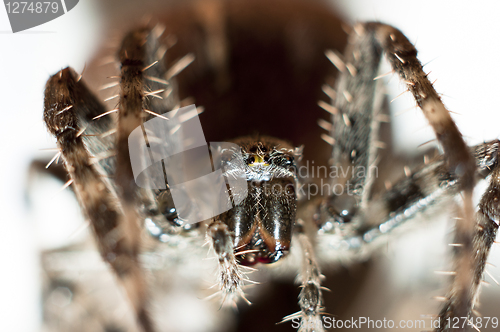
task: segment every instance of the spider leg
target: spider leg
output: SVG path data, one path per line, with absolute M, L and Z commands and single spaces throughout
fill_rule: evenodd
M 156 221 L 165 219 L 158 208 L 155 198 L 157 194 L 154 190 L 140 188 L 136 185 L 132 168 L 129 146 L 129 137 L 133 130 L 140 127 L 148 145 L 155 135 L 146 134 L 144 121 L 156 116 L 162 118 L 162 114 L 175 108 L 178 102 L 176 93 L 173 93 L 173 84 L 170 79 L 163 56 L 165 52 L 164 46 L 160 42 L 160 29 L 145 27 L 131 31 L 123 40 L 118 56 L 121 66 L 120 92 L 118 106 L 118 116 L 116 146 L 116 163 L 115 182 L 117 189 L 117 194 L 121 201 L 124 215 L 124 234 L 128 238 L 130 249 L 134 256 L 138 255 L 141 243 L 141 221 L 146 217 L 150 217 Z M 142 314 L 145 310 L 145 292 L 141 276 L 133 275 L 129 278 L 125 275 L 127 271 L 116 271 L 127 288 L 131 289 L 129 296 L 139 316 L 140 323 L 145 331 L 153 331 L 151 320 L 148 316 Z M 168 188 L 165 177 L 164 186 Z M 172 228 L 167 224 L 164 228 Z
M 476 162 L 460 133 L 423 70 L 420 61 L 416 58 L 417 50 L 400 31 L 390 26 L 379 23 L 357 24 L 350 38 L 350 44 L 346 58 L 350 61 L 346 64 L 337 56 L 330 54 L 330 58 L 343 72 L 339 85 L 338 95 L 343 94 L 336 102 L 333 112 L 334 128 L 340 125 L 340 133 L 333 132 L 331 136 L 335 141 L 349 127 L 353 127 L 349 105 L 372 106 L 365 109 L 372 109 L 373 90 L 364 88 L 366 86 L 372 87 L 376 78 L 374 69 L 378 67 L 379 57 L 384 51 L 393 69 L 405 83 L 429 122 L 444 150 L 444 159 L 411 179 L 424 182 L 436 170 L 430 170 L 435 166 L 457 182 L 453 188 L 463 196 L 463 210 L 456 226 L 456 241 L 459 245 L 455 256 L 457 264 L 450 304 L 442 316 L 469 317 L 476 291 L 471 286 L 474 282 L 475 274 L 481 273 L 476 266 L 474 252 L 475 231 L 476 223 L 482 221 L 474 219 L 474 210 L 472 202 L 472 194 L 476 177 Z M 334 146 L 333 157 L 345 158 L 350 156 L 352 164 L 364 166 L 368 164 L 364 160 L 371 158 L 369 153 L 365 156 L 359 156 L 360 149 L 355 149 L 357 142 L 367 154 L 369 138 L 366 132 L 362 135 L 354 129 L 340 146 L 347 146 L 347 150 L 343 151 Z M 390 224 L 380 223 L 375 215 L 368 213 L 371 209 L 376 208 L 377 204 L 372 204 L 369 210 L 366 204 L 359 206 L 365 210 L 364 217 L 354 218 L 355 210 L 351 211 L 352 226 L 340 227 L 343 236 L 350 237 L 353 229 L 361 229 L 369 225 L 380 225 L 373 232 L 385 232 Z M 399 203 L 403 205 L 426 196 L 421 190 L 422 186 L 398 188 L 407 192 L 407 198 Z M 323 206 L 335 206 L 336 197 L 330 196 Z M 432 186 L 442 189 L 440 182 L 431 182 L 427 185 L 433 193 Z M 365 186 L 362 196 L 371 194 L 365 192 L 371 188 Z M 371 235 L 367 228 L 363 241 Z M 353 177 L 352 180 L 363 185 L 363 181 Z M 369 60 L 360 62 L 358 67 L 355 62 L 360 59 Z M 359 246 L 362 242 L 355 241 L 354 246 Z M 337 218 L 344 222 L 346 218 Z M 398 220 L 387 220 L 394 223 Z M 354 194 L 360 194 L 355 189 Z
M 315 257 L 313 247 L 308 237 L 303 231 L 302 227 L 298 225 L 299 230 L 297 231 L 296 240 L 300 243 L 300 247 L 302 251 L 302 262 L 301 271 L 298 276 L 298 279 L 301 283 L 301 290 L 299 294 L 299 305 L 301 309 L 301 325 L 298 331 L 301 332 L 324 331 L 322 321 L 322 304 L 323 300 L 322 298 L 321 281 L 323 278 L 317 261 Z
M 340 260 L 347 263 L 353 260 L 363 260 L 369 257 L 374 248 L 385 243 L 389 237 L 400 227 L 423 213 L 435 215 L 440 213 L 439 205 L 460 192 L 459 182 L 456 176 L 448 172 L 447 165 L 442 155 L 413 171 L 411 175 L 403 178 L 392 184 L 391 188 L 370 200 L 364 210 L 360 211 L 353 217 L 354 223 L 347 223 L 340 225 L 327 217 L 323 210 L 321 217 L 328 221 L 322 224 L 321 232 L 325 233 L 324 240 L 318 244 L 320 248 L 317 252 L 322 261 L 334 262 Z M 500 141 L 496 140 L 472 147 L 478 168 L 476 174 L 476 178 L 485 178 L 491 174 L 498 161 L 498 152 L 500 145 Z M 336 232 L 341 225 L 343 228 L 339 235 Z
M 144 28 L 132 31 L 125 37 L 118 55 L 121 65 L 121 71 L 120 92 L 118 110 L 117 141 L 116 142 L 117 158 L 116 181 L 119 188 L 117 193 L 124 202 L 125 215 L 131 220 L 130 224 L 136 224 L 137 216 L 135 210 L 135 205 L 138 201 L 137 192 L 137 186 L 134 180 L 129 150 L 128 141 L 129 137 L 133 130 L 143 125 L 146 94 L 144 83 L 145 80 L 143 72 L 146 67 L 150 65 L 147 61 L 147 52 L 149 29 Z
M 234 251 L 233 245 L 234 241 L 228 226 L 224 223 L 217 219 L 207 227 L 207 237 L 209 242 L 217 257 L 219 262 L 218 266 L 219 270 L 219 282 L 223 303 L 226 301 L 231 305 L 236 306 L 236 300 L 240 297 L 249 302 L 245 297 L 243 290 L 245 275 L 242 269 L 245 268 L 238 264 Z
M 118 116 L 116 147 L 117 163 L 115 180 L 117 185 L 118 196 L 124 201 L 125 215 L 132 220 L 138 217 L 135 207 L 139 207 L 142 216 L 151 218 L 155 224 L 163 229 L 162 234 L 175 234 L 180 231 L 172 229 L 172 225 L 166 222 L 164 216 L 157 203 L 161 192 L 154 189 L 159 183 L 168 193 L 169 189 L 164 168 L 160 173 L 156 175 L 158 168 L 151 168 L 145 172 L 145 180 L 150 189 L 139 188 L 136 184 L 133 173 L 129 145 L 129 137 L 134 129 L 141 128 L 149 152 L 149 156 L 132 156 L 136 158 L 151 158 L 151 162 L 161 159 L 165 156 L 159 156 L 157 149 L 152 149 L 153 140 L 156 145 L 176 146 L 180 152 L 179 142 L 175 140 L 176 136 L 172 132 L 159 134 L 148 130 L 144 123 L 156 117 L 169 122 L 169 129 L 175 131 L 182 121 L 178 115 L 168 119 L 162 114 L 180 108 L 175 80 L 175 76 L 193 61 L 193 56 L 189 53 L 168 69 L 165 54 L 167 50 L 165 36 L 162 37 L 164 29 L 160 24 L 152 28 L 145 27 L 134 30 L 127 35 L 123 40 L 118 56 L 121 66 L 120 96 L 117 108 Z M 166 135 L 168 142 L 164 141 Z
M 368 23 L 363 25 L 359 25 L 356 34 L 361 38 L 374 38 L 374 40 L 385 53 L 394 70 L 407 85 L 408 89 L 413 95 L 418 105 L 422 110 L 443 148 L 450 172 L 458 176 L 461 189 L 466 197 L 471 195 L 475 182 L 474 176 L 476 167 L 474 159 L 457 127 L 425 73 L 420 62 L 416 57 L 417 53 L 416 49 L 400 31 L 390 26 L 378 23 Z M 466 206 L 465 213 L 472 217 L 472 203 L 464 199 Z M 368 36 L 363 37 L 364 33 Z
M 463 250 L 471 250 L 472 254 L 472 278 L 465 285 L 460 279 L 455 278 L 451 289 L 447 297 L 447 300 L 439 315 L 440 323 L 439 327 L 436 331 L 446 331 L 452 329 L 451 322 L 451 317 L 467 317 L 469 320 L 469 314 L 479 302 L 479 291 L 481 282 L 485 269 L 486 261 L 492 245 L 495 240 L 499 226 L 500 214 L 500 207 L 498 202 L 500 198 L 500 166 L 498 162 L 498 141 L 495 141 L 496 146 L 493 151 L 486 146 L 476 149 L 475 157 L 487 155 L 494 153 L 495 155 L 494 162 L 488 162 L 488 169 L 492 169 L 490 176 L 490 183 L 480 201 L 476 215 L 476 222 L 472 239 L 471 248 L 464 248 L 462 245 L 454 246 L 456 256 L 461 257 Z M 467 316 L 457 316 L 457 308 L 466 310 Z M 461 237 L 457 232 L 455 242 L 461 244 Z M 455 262 L 455 268 L 459 267 L 463 262 L 459 260 Z M 461 295 L 466 292 L 466 296 Z
M 457 219 L 456 230 L 456 242 L 461 246 L 457 247 L 456 262 L 456 275 L 454 279 L 452 305 L 448 310 L 450 315 L 456 317 L 468 317 L 470 313 L 474 296 L 471 292 L 470 286 L 474 278 L 474 269 L 473 240 L 475 224 L 474 211 L 472 200 L 472 194 L 475 183 L 475 174 L 476 166 L 475 161 L 450 115 L 423 70 L 420 61 L 416 58 L 417 50 L 400 31 L 392 27 L 377 23 L 368 23 L 364 25 L 359 25 L 356 33 L 361 38 L 366 34 L 368 38 L 374 38 L 376 42 L 384 51 L 395 72 L 402 78 L 429 122 L 443 148 L 445 158 L 449 172 L 457 177 L 463 200 L 463 207 L 462 218 Z
M 92 164 L 89 154 L 84 144 L 78 119 L 78 112 L 86 112 L 86 101 L 82 96 L 91 96 L 83 82 L 79 81 L 75 72 L 68 68 L 51 77 L 46 85 L 44 107 L 44 119 L 49 131 L 56 136 L 58 145 L 62 153 L 66 168 L 75 186 L 75 191 L 84 213 L 91 223 L 103 259 L 110 264 L 124 286 L 136 312 L 138 321 L 144 331 L 154 331 L 150 317 L 146 310 L 146 293 L 143 273 L 138 258 L 139 251 L 138 242 L 139 232 L 129 232 L 127 223 L 131 221 L 126 217 L 112 189 Z M 91 104 L 97 101 L 92 97 Z
M 381 53 L 377 46 L 372 43 L 370 39 L 365 39 L 354 42 L 352 36 L 347 47 L 345 60 L 333 51 L 327 51 L 326 55 L 340 71 L 341 75 L 337 83 L 336 96 L 330 109 L 333 124 L 330 130 L 331 143 L 333 148 L 331 158 L 334 167 L 348 172 L 340 172 L 339 177 L 334 179 L 334 188 L 338 185 L 348 188 L 344 191 L 340 194 L 331 195 L 330 199 L 347 200 L 355 196 L 359 207 L 363 208 L 368 200 L 371 186 L 373 182 L 375 167 L 377 163 L 377 143 L 380 118 L 381 98 L 378 98 L 377 88 L 378 82 L 373 80 L 378 71 Z M 349 171 L 352 167 L 366 172 Z

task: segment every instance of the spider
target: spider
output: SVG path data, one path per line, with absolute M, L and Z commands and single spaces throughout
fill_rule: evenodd
M 456 267 L 451 290 L 439 315 L 441 330 L 448 330 L 447 318 L 470 316 L 487 255 L 499 224 L 495 207 L 498 140 L 468 148 L 418 62 L 415 49 L 398 29 L 379 23 L 358 24 L 351 30 L 345 57 L 334 51 L 342 49 L 346 41 L 338 19 L 319 5 L 299 2 L 286 6 L 278 2 L 264 9 L 261 2 L 245 3 L 215 2 L 176 10 L 155 22 L 132 30 L 123 40 L 117 54 L 121 65 L 116 124 L 79 75 L 67 68 L 52 76 L 47 83 L 44 118 L 50 132 L 56 136 L 62 157 L 85 215 L 90 220 L 102 257 L 109 264 L 126 291 L 140 327 L 145 331 L 155 331 L 155 324 L 148 308 L 150 282 L 139 258 L 140 252 L 160 253 L 174 241 L 189 241 L 192 246 L 205 232 L 219 267 L 219 288 L 225 303 L 244 298 L 245 266 L 259 263 L 274 265 L 299 265 L 299 312 L 285 317 L 284 321 L 299 321 L 302 331 L 321 330 L 324 313 L 320 265 L 342 255 L 344 259 L 363 259 L 384 240 L 385 235 L 417 214 L 447 202 L 446 197 L 460 194 L 464 204 L 457 208 L 457 226 L 455 244 Z M 141 190 L 134 182 L 127 143 L 130 132 L 145 122 L 189 103 L 190 95 L 206 110 L 200 117 L 208 141 L 227 140 L 237 136 L 247 170 L 256 171 L 249 179 L 249 196 L 234 209 L 200 224 L 185 224 L 177 215 L 168 190 Z M 380 154 L 379 127 L 388 119 L 383 113 L 383 99 L 377 91 L 378 68 L 382 53 L 386 54 L 396 74 L 402 77 L 435 131 L 445 153 L 407 172 L 406 177 L 382 188 L 378 187 L 377 168 Z M 476 178 L 489 176 L 491 183 L 475 216 L 471 198 Z M 301 166 L 308 161 L 317 161 L 317 171 L 327 169 L 335 174 L 326 183 L 313 174 L 300 175 Z M 320 135 L 313 129 L 317 99 L 331 118 L 319 123 L 328 132 Z M 289 189 L 266 194 L 261 185 L 276 181 Z M 270 177 L 251 186 L 251 180 L 270 172 Z M 324 192 L 322 196 L 312 192 L 319 182 Z M 303 115 L 303 121 L 297 121 L 292 115 Z M 318 143 L 320 136 L 330 145 Z M 340 77 L 332 83 L 338 69 Z

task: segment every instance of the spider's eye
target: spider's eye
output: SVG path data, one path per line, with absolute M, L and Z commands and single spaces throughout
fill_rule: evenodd
M 268 151 L 266 147 L 261 147 L 260 151 L 261 150 L 264 154 L 265 153 Z
M 172 222 L 177 218 L 177 209 L 176 211 L 175 207 L 167 207 L 163 212 L 164 215 L 167 219 L 168 220 Z
M 181 221 L 178 217 L 178 212 L 174 205 L 173 199 L 171 195 L 170 191 L 164 191 L 158 195 L 157 200 L 159 211 L 164 215 L 165 219 L 174 225 L 179 226 L 181 225 Z
M 295 158 L 291 156 L 287 156 L 285 157 L 286 161 L 286 164 L 289 165 L 293 163 L 294 159 Z
M 231 161 L 233 158 L 233 152 L 231 151 L 226 151 L 222 153 L 220 157 L 220 161 L 224 163 L 227 162 Z
M 247 164 L 251 166 L 268 166 L 269 164 L 269 157 L 267 156 L 262 157 L 261 155 L 255 155 L 248 158 Z
M 345 195 L 331 197 L 326 207 L 330 218 L 333 218 L 334 221 L 341 223 L 345 223 L 350 222 L 355 215 L 358 209 L 356 200 L 353 196 L 346 195 Z

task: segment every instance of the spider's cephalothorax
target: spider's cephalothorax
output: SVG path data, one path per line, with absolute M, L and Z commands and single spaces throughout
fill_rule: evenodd
M 323 302 L 320 263 L 331 264 L 334 257 L 365 259 L 397 227 L 420 213 L 445 201 L 445 197 L 461 193 L 464 207 L 457 209 L 454 280 L 439 317 L 439 331 L 450 330 L 450 317 L 470 317 L 475 306 L 486 259 L 498 229 L 500 188 L 497 141 L 469 148 L 424 72 L 415 48 L 399 30 L 377 22 L 358 24 L 351 30 L 345 56 L 338 53 L 347 41 L 340 22 L 329 9 L 315 2 L 289 1 L 213 1 L 200 2 L 171 10 L 156 22 L 131 30 L 124 38 L 116 56 L 120 65 L 119 80 L 113 84 L 120 90 L 108 100 L 119 99 L 111 111 L 107 111 L 72 68 L 66 68 L 50 78 L 46 86 L 44 119 L 49 131 L 54 135 L 83 211 L 90 222 L 102 256 L 122 283 L 132 304 L 140 327 L 147 332 L 161 330 L 148 310 L 148 280 L 141 259 L 144 227 L 158 240 L 152 248 L 153 254 L 174 246 L 175 238 L 206 236 L 217 259 L 219 288 L 223 299 L 230 303 L 244 297 L 245 265 L 288 260 L 296 246 L 300 264 L 296 269 L 301 286 L 298 313 L 285 317 L 284 321 L 299 319 L 301 331 L 323 331 Z M 200 119 L 208 142 L 233 140 L 241 149 L 241 155 L 231 150 L 222 151 L 221 162 L 228 175 L 243 173 L 249 194 L 239 201 L 243 193 L 221 186 L 235 206 L 228 211 L 195 226 L 181 220 L 174 205 L 168 182 L 162 190 L 143 189 L 135 184 L 127 139 L 138 126 L 146 132 L 144 122 L 156 116 L 174 124 L 169 135 L 174 136 L 178 124 L 188 120 L 175 111 L 190 102 L 189 96 L 206 109 Z M 398 181 L 375 190 L 380 153 L 379 128 L 388 118 L 382 111 L 383 99 L 377 91 L 379 61 L 385 53 L 395 73 L 401 77 L 431 125 L 445 154 L 416 168 Z M 316 160 L 317 165 L 328 165 L 340 171 L 324 183 L 312 173 L 302 176 L 298 170 L 303 143 L 305 160 Z M 478 176 L 490 178 L 490 185 L 476 212 L 472 202 L 472 192 Z M 314 184 L 321 181 L 322 192 L 302 191 L 301 183 Z M 312 127 L 317 123 L 329 133 L 318 134 Z M 325 110 L 329 120 L 319 119 L 319 105 Z M 108 114 L 117 112 L 116 124 Z M 340 76 L 332 87 L 337 68 Z M 172 138 L 168 144 L 179 144 Z M 171 111 L 169 118 L 161 115 Z

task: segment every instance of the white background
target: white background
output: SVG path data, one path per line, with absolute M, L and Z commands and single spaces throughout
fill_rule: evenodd
M 94 41 L 98 35 L 100 13 L 91 6 L 92 2 L 82 0 L 74 9 L 56 20 L 21 33 L 11 34 L 5 10 L 0 7 L 0 142 L 1 146 L 0 187 L 0 331 L 37 331 L 40 318 L 38 304 L 39 298 L 38 263 L 37 248 L 53 240 L 42 231 L 50 227 L 50 220 L 60 219 L 67 222 L 49 230 L 52 235 L 65 238 L 79 225 L 70 219 L 75 215 L 59 211 L 65 218 L 57 217 L 58 213 L 49 207 L 53 195 L 47 195 L 43 203 L 47 208 L 41 215 L 34 215 L 27 210 L 25 191 L 28 166 L 33 157 L 50 157 L 54 152 L 44 152 L 39 149 L 54 147 L 54 140 L 46 131 L 42 119 L 44 84 L 50 75 L 69 65 L 80 71 L 94 51 Z M 499 116 L 500 62 L 497 57 L 500 52 L 500 3 L 495 1 L 476 1 L 472 6 L 470 1 L 412 1 L 390 0 L 385 1 L 347 0 L 334 2 L 351 21 L 380 20 L 400 28 L 416 44 L 422 63 L 431 61 L 426 67 L 432 80 L 437 79 L 436 86 L 448 108 L 457 114 L 453 116 L 462 132 L 471 144 L 498 138 L 500 133 Z M 413 109 L 395 118 L 396 139 L 401 149 L 410 152 L 420 144 L 432 138 L 432 134 L 418 110 Z M 413 106 L 408 96 L 398 99 L 393 105 L 396 113 Z M 394 97 L 402 90 L 397 80 L 391 79 Z M 491 269 L 494 276 L 500 277 L 500 269 Z M 57 195 L 57 185 L 52 191 Z

